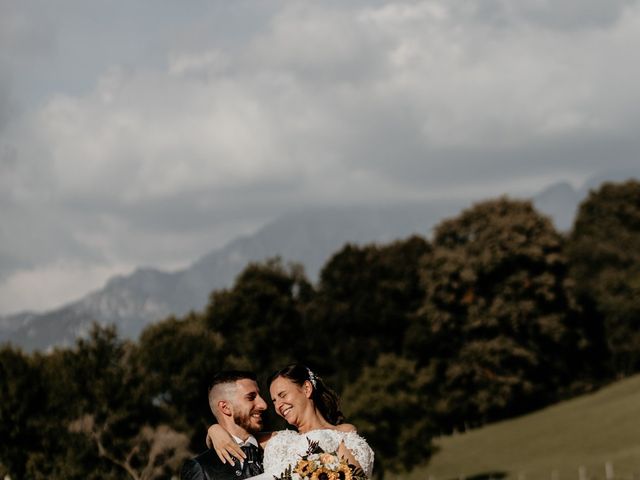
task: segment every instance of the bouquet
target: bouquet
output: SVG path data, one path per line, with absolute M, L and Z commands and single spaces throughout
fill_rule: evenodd
M 326 452 L 320 447 L 318 442 L 308 440 L 309 444 L 306 454 L 301 457 L 295 465 L 291 465 L 278 477 L 274 476 L 274 480 L 368 480 L 362 469 L 351 464 L 345 459 L 338 456 L 337 452 Z

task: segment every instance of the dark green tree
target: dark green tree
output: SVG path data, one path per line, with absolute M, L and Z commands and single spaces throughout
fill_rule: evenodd
M 74 348 L 57 350 L 52 354 L 39 357 L 43 365 L 44 383 L 47 387 L 48 397 L 46 405 L 48 421 L 40 433 L 46 448 L 30 456 L 26 470 L 26 478 L 112 479 L 129 478 L 134 480 L 165 478 L 175 473 L 181 461 L 187 454 L 188 438 L 160 424 L 161 414 L 151 398 L 145 397 L 143 387 L 144 373 L 135 359 L 135 345 L 118 339 L 115 328 L 94 326 L 88 338 L 78 340 Z
M 567 279 L 567 263 L 563 250 L 563 239 L 554 229 L 550 221 L 536 212 L 530 202 L 503 198 L 477 204 L 457 217 L 443 222 L 436 228 L 432 254 L 426 256 L 422 266 L 426 299 L 407 334 L 407 353 L 434 369 L 439 390 L 437 408 L 442 427 L 447 430 L 478 424 L 530 410 L 556 399 L 559 389 L 568 388 L 574 379 L 583 374 L 589 342 L 574 302 Z
M 207 395 L 208 387 L 215 372 L 222 369 L 224 365 L 223 339 L 221 335 L 207 328 L 202 315 L 190 314 L 184 319 L 170 318 L 146 328 L 141 335 L 136 360 L 140 365 L 144 373 L 142 381 L 144 396 L 152 401 L 161 411 L 167 423 L 176 429 L 187 434 L 191 440 L 191 448 L 195 453 L 205 449 L 204 440 L 207 426 L 213 422 Z
M 344 407 L 349 420 L 356 424 L 360 433 L 366 437 L 376 454 L 375 472 L 376 478 L 383 478 L 385 471 L 405 472 L 428 459 L 432 452 L 432 438 L 435 426 L 430 408 L 433 401 L 428 394 L 428 385 L 433 382 L 432 373 L 427 369 L 417 367 L 415 362 L 393 354 L 382 354 L 373 365 L 365 367 L 357 380 L 347 386 L 344 395 Z
M 409 317 L 423 303 L 424 293 L 420 283 L 420 260 L 430 249 L 428 242 L 416 235 L 407 239 L 386 245 L 370 245 L 364 246 L 346 245 L 329 260 L 322 271 L 317 294 L 308 311 L 306 329 L 315 332 L 315 364 L 322 365 L 328 379 L 340 390 L 359 376 L 364 366 L 373 364 L 381 353 L 401 353 L 406 329 L 409 323 Z
M 7 345 L 0 348 L 0 439 L 0 465 L 14 478 L 24 478 L 29 457 L 33 452 L 43 451 L 43 443 L 39 433 L 46 410 L 47 395 L 43 385 L 42 373 L 35 361 L 19 350 Z
M 580 206 L 569 240 L 568 252 L 579 298 L 593 325 L 594 331 L 603 330 L 611 360 L 611 368 L 617 374 L 626 375 L 640 370 L 640 182 L 632 180 L 623 183 L 606 183 L 597 190 L 591 191 L 587 199 Z
M 262 263 L 251 263 L 237 278 L 232 288 L 213 292 L 210 303 L 205 314 L 205 321 L 210 329 L 220 333 L 224 339 L 224 353 L 231 362 L 236 362 L 261 374 L 266 375 L 292 361 L 304 359 L 308 352 L 309 340 L 315 332 L 307 332 L 303 327 L 304 310 L 313 295 L 313 288 L 307 280 L 301 267 L 296 265 L 284 266 L 280 259 L 275 258 Z

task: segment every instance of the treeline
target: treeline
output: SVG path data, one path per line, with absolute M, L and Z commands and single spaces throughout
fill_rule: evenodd
M 147 479 L 172 478 L 185 457 L 204 449 L 205 429 L 212 419 L 205 395 L 212 373 L 223 368 L 255 369 L 262 378 L 291 361 L 304 361 L 341 394 L 345 413 L 375 448 L 377 475 L 411 468 L 432 454 L 431 438 L 531 411 L 559 400 L 594 389 L 615 378 L 640 371 L 640 182 L 605 184 L 582 202 L 572 231 L 564 236 L 528 202 L 502 198 L 477 204 L 440 224 L 430 240 L 416 236 L 385 245 L 345 246 L 326 262 L 317 285 L 312 285 L 298 265 L 286 265 L 278 259 L 248 265 L 231 288 L 213 292 L 206 310 L 180 318 L 170 318 L 147 328 L 137 342 L 123 341 L 113 329 L 96 327 L 88 339 L 79 340 L 75 347 L 28 355 L 7 344 L 0 351 L 0 475 L 9 474 L 12 479 Z M 284 427 L 272 413 L 268 420 L 272 428 Z

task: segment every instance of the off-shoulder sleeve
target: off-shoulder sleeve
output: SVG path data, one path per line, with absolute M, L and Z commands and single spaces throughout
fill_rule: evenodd
M 352 453 L 364 471 L 367 477 L 371 477 L 374 463 L 374 452 L 368 444 L 366 440 L 356 432 L 345 432 L 343 439 L 345 445 Z

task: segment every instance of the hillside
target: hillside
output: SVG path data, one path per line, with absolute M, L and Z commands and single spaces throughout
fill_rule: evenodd
M 415 469 L 410 475 L 399 477 L 407 480 L 430 479 L 451 479 L 481 477 L 527 479 L 578 479 L 580 466 L 586 468 L 586 479 L 605 478 L 605 463 L 610 461 L 616 479 L 640 478 L 640 374 L 612 384 L 596 392 L 570 400 L 522 417 L 489 425 L 466 433 L 439 439 L 436 443 L 440 449 L 427 466 Z

